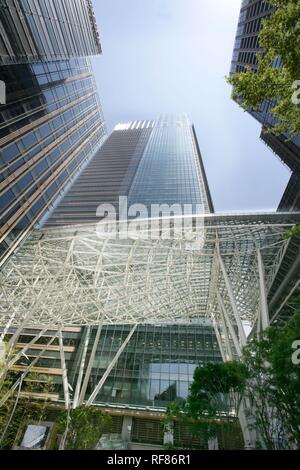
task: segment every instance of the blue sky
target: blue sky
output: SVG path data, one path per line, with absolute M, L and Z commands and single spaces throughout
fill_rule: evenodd
M 99 92 L 109 132 L 119 122 L 141 119 L 152 119 L 165 112 L 186 112 L 195 125 L 216 211 L 221 212 L 233 211 L 272 210 L 276 209 L 290 176 L 289 172 L 270 150 L 259 140 L 260 125 L 230 99 L 231 89 L 224 80 L 229 71 L 241 0 L 94 0 L 94 6 L 101 37 L 103 55 L 93 60 Z

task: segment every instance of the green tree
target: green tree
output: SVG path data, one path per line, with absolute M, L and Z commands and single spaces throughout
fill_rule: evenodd
M 48 394 L 52 392 L 54 386 L 50 377 L 34 374 L 29 374 L 20 381 L 20 384 L 13 394 L 10 396 L 0 408 L 0 449 L 11 449 L 14 444 L 18 432 L 21 426 L 29 422 L 41 422 L 45 420 L 47 415 L 47 409 L 49 401 Z M 12 372 L 8 372 L 5 377 L 0 390 L 0 400 L 6 395 L 18 378 L 17 374 Z M 40 394 L 40 399 L 33 398 L 33 395 Z
M 194 435 L 199 437 L 206 442 L 210 439 L 216 437 L 221 430 L 223 434 L 230 436 L 243 397 L 247 375 L 247 371 L 243 363 L 239 362 L 229 362 L 225 363 L 214 363 L 208 364 L 204 367 L 197 368 L 194 375 L 194 380 L 190 388 L 190 392 L 187 400 L 181 400 L 174 403 L 169 407 L 167 417 L 168 421 L 175 418 L 188 425 Z
M 271 131 L 278 135 L 288 133 L 291 137 L 300 134 L 300 104 L 293 104 L 292 97 L 296 93 L 294 84 L 300 79 L 300 0 L 267 0 L 276 8 L 269 18 L 263 20 L 263 24 L 259 39 L 261 52 L 257 54 L 258 66 L 257 70 L 248 67 L 246 72 L 237 73 L 226 80 L 233 85 L 233 98 L 246 110 L 253 109 L 258 111 L 266 98 L 272 103 L 271 111 L 279 122 Z M 282 59 L 280 65 L 274 65 L 278 58 Z
M 227 437 L 232 431 L 233 422 L 230 418 L 233 414 L 237 415 L 243 400 L 251 405 L 247 411 L 249 421 L 257 433 L 257 447 L 270 450 L 300 448 L 300 352 L 300 298 L 294 300 L 295 312 L 289 321 L 282 326 L 273 326 L 253 338 L 244 350 L 241 361 L 218 364 L 210 364 L 196 370 L 188 399 L 173 403 L 169 408 L 167 416 L 168 424 L 173 419 L 177 419 L 189 425 L 195 435 L 198 435 L 207 440 L 218 435 L 221 428 Z
M 90 450 L 94 448 L 103 433 L 104 427 L 111 419 L 110 417 L 102 413 L 94 406 L 82 406 L 75 409 L 65 410 L 61 415 L 58 421 L 58 431 L 63 434 L 65 434 L 65 438 L 64 449 L 69 450 Z
M 286 239 L 293 238 L 299 235 L 300 235 L 300 225 L 299 225 L 295 227 L 286 233 L 284 234 L 284 238 Z
M 225 363 L 207 364 L 206 367 L 196 369 L 194 376 L 194 380 L 191 386 L 188 401 L 188 408 L 194 416 L 206 416 L 213 417 L 222 414 L 226 416 L 233 410 L 238 410 L 244 391 L 246 374 L 246 370 L 243 364 L 238 362 L 227 362 Z
M 21 426 L 31 421 L 40 422 L 46 419 L 49 395 L 54 389 L 54 385 L 50 377 L 30 372 L 19 373 L 9 370 L 8 365 L 10 361 L 17 352 L 9 347 L 7 343 L 3 342 L 0 346 L 0 402 L 2 406 L 0 406 L 0 449 L 11 449 L 15 442 L 16 437 L 20 427 Z
M 282 445 L 287 447 L 300 446 L 300 367 L 292 359 L 294 351 L 293 346 L 295 342 L 300 341 L 300 298 L 296 303 L 298 312 L 282 327 L 271 327 L 254 340 L 244 349 L 244 360 L 249 376 L 246 393 L 254 406 L 255 412 L 254 418 L 256 427 L 259 431 L 260 439 L 260 444 L 269 449 L 276 449 Z

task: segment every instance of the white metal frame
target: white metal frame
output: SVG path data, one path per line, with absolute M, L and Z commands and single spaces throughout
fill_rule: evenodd
M 243 324 L 246 320 L 253 326 L 260 317 L 265 327 L 268 323 L 266 296 L 278 269 L 282 253 L 288 243 L 281 235 L 296 224 L 274 214 L 241 217 L 206 217 L 202 229 L 203 246 L 193 248 L 191 241 L 182 236 L 167 241 L 158 237 L 151 239 L 151 229 L 137 235 L 131 230 L 127 239 L 116 239 L 109 234 L 105 237 L 98 237 L 95 225 L 38 231 L 34 232 L 32 236 L 10 260 L 0 274 L 0 313 L 2 324 L 12 327 L 57 328 L 62 325 L 97 326 L 101 324 L 135 324 L 186 321 L 209 318 L 213 311 L 218 324 L 223 322 L 218 305 L 217 292 L 221 295 L 230 321 L 238 326 L 239 340 L 242 346 L 247 342 Z M 199 234 L 194 228 L 193 236 L 195 242 Z
M 300 221 L 298 215 L 264 214 L 233 216 L 201 216 L 203 223 L 199 225 L 195 217 L 188 221 L 192 229 L 187 237 L 178 230 L 173 239 L 162 239 L 156 226 L 152 233 L 148 220 L 139 232 L 134 231 L 134 223 L 130 222 L 128 237 L 124 239 L 116 237 L 114 231 L 100 237 L 94 225 L 35 231 L 14 257 L 10 259 L 0 274 L 0 315 L 5 326 L 3 335 L 12 326 L 18 328 L 10 343 L 13 347 L 24 326 L 42 330 L 25 349 L 38 340 L 46 329 L 58 330 L 66 409 L 83 404 L 101 332 L 102 325 L 132 324 L 132 329 L 87 401 L 88 405 L 92 404 L 133 335 L 138 324 L 157 323 L 193 322 L 204 318 L 211 319 L 224 361 L 240 356 L 247 340 L 244 328 L 245 321 L 262 329 L 269 327 L 267 295 L 277 274 L 289 241 L 284 239 L 282 235 Z M 73 403 L 70 396 L 61 325 L 69 326 L 76 325 L 87 327 Z M 94 325 L 98 328 L 88 364 L 86 362 L 91 329 Z M 118 233 L 124 229 L 124 223 L 116 226 Z M 199 238 L 204 241 L 199 246 Z

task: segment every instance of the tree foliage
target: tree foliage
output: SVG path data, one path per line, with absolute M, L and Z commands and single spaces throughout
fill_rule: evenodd
M 196 369 L 194 376 L 194 380 L 191 386 L 188 401 L 188 407 L 191 413 L 195 416 L 206 416 L 229 415 L 232 409 L 238 409 L 243 395 L 246 374 L 247 372 L 243 364 L 238 362 L 228 362 L 224 363 L 209 364 L 205 367 Z
M 294 350 L 293 345 L 296 341 L 300 341 L 300 299 L 297 300 L 298 310 L 289 322 L 282 327 L 272 327 L 265 331 L 259 338 L 255 338 L 244 351 L 244 361 L 249 374 L 249 382 L 246 389 L 247 395 L 251 400 L 255 414 L 255 424 L 259 431 L 260 437 L 260 444 L 269 449 L 288 448 L 297 445 L 300 449 L 300 365 L 295 364 L 292 359 Z
M 30 422 L 41 422 L 46 419 L 48 402 L 47 394 L 52 393 L 54 385 L 49 377 L 33 374 L 29 374 L 21 384 L 21 386 L 4 404 L 0 409 L 0 449 L 11 449 L 15 442 L 17 434 L 21 426 Z M 5 378 L 0 389 L 0 400 L 7 393 L 18 378 L 17 374 L 9 372 Z M 38 400 L 32 398 L 32 394 L 45 394 L 45 397 Z M 21 391 L 27 394 L 21 396 Z
M 257 70 L 248 67 L 247 71 L 235 74 L 227 80 L 233 85 L 233 98 L 246 110 L 252 109 L 259 110 L 265 99 L 272 103 L 271 110 L 278 122 L 271 131 L 277 134 L 287 134 L 291 137 L 300 134 L 300 104 L 293 103 L 292 98 L 294 94 L 299 95 L 294 85 L 300 78 L 300 2 L 296 0 L 268 0 L 275 8 L 270 17 L 263 20 L 263 24 L 259 39 L 261 52 L 257 54 L 258 64 Z
M 5 399 L 4 403 L 0 408 L 0 449 L 11 449 L 15 442 L 19 430 L 21 426 L 29 422 L 41 422 L 45 420 L 47 415 L 48 400 L 48 396 L 54 389 L 54 385 L 50 377 L 30 372 L 26 373 L 12 372 L 8 367 L 9 362 L 18 353 L 14 349 L 9 347 L 7 343 L 3 342 L 1 346 L 0 369 L 0 400 Z M 19 386 L 12 392 L 12 387 L 18 380 Z M 39 399 L 33 398 L 33 396 L 40 395 Z
M 289 231 L 285 234 L 284 233 L 284 238 L 287 239 L 289 239 L 297 236 L 300 235 L 300 225 L 299 225 L 295 227 Z
M 253 338 L 243 352 L 243 357 L 241 361 L 216 364 L 209 364 L 196 370 L 188 399 L 173 403 L 168 409 L 168 420 L 177 419 L 189 425 L 194 434 L 198 434 L 207 439 L 216 436 L 220 425 L 227 432 L 231 433 L 230 418 L 234 411 L 237 416 L 242 402 L 250 404 L 247 411 L 249 421 L 257 432 L 257 447 L 267 449 L 287 449 L 300 448 L 300 365 L 293 361 L 294 345 L 300 343 L 300 299 L 295 299 L 296 311 L 292 318 L 283 326 L 273 326 L 264 332 Z
M 198 437 L 207 442 L 209 440 L 217 436 L 220 431 L 225 435 L 230 436 L 236 421 L 236 416 L 233 410 L 238 410 L 244 393 L 245 381 L 247 372 L 245 366 L 240 362 L 229 362 L 225 363 L 210 363 L 203 367 L 197 368 L 194 375 L 194 380 L 190 388 L 190 392 L 187 400 L 181 400 L 171 404 L 168 410 L 168 420 L 178 419 L 189 427 L 193 435 Z
M 58 431 L 63 434 L 67 430 L 65 445 L 64 446 L 65 450 L 92 450 L 98 442 L 103 432 L 104 426 L 110 421 L 110 417 L 101 413 L 95 406 L 82 406 L 75 409 L 65 410 L 61 415 L 58 422 Z

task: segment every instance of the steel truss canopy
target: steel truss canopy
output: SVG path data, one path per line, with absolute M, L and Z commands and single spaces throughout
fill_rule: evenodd
M 238 333 L 240 342 L 244 342 L 243 322 L 248 322 L 253 325 L 260 322 L 264 328 L 268 323 L 266 298 L 277 274 L 290 241 L 282 236 L 299 222 L 300 214 L 252 214 L 248 215 L 196 216 L 151 220 L 111 223 L 105 226 L 88 225 L 55 229 L 36 230 L 5 266 L 0 276 L 0 308 L 1 324 L 10 327 L 56 328 L 75 325 L 167 323 L 179 321 L 186 323 L 208 318 L 218 325 L 226 324 L 234 338 L 233 326 Z M 169 235 L 161 225 L 171 227 Z

